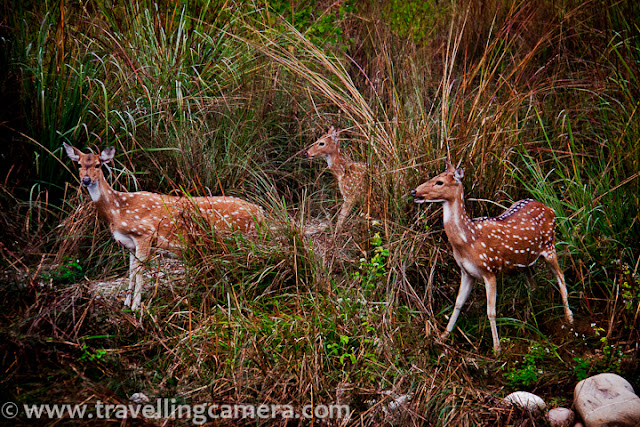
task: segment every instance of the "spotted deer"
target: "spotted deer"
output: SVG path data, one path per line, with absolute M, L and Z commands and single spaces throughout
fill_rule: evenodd
M 324 157 L 327 161 L 328 167 L 338 182 L 339 190 L 343 199 L 343 203 L 339 212 L 335 230 L 338 231 L 348 216 L 355 204 L 363 199 L 366 194 L 366 184 L 367 168 L 365 164 L 361 162 L 354 162 L 345 154 L 341 152 L 338 139 L 338 131 L 332 126 L 329 131 L 305 150 L 305 157 L 312 159 L 320 157 Z
M 555 213 L 551 208 L 535 200 L 527 199 L 516 202 L 500 216 L 492 218 L 486 217 L 470 219 L 465 212 L 462 178 L 464 177 L 464 170 L 447 163 L 447 170 L 411 191 L 415 203 L 442 203 L 445 232 L 453 249 L 453 255 L 461 271 L 461 282 L 454 309 L 442 338 L 446 338 L 453 329 L 460 312 L 472 289 L 475 280 L 481 280 L 485 283 L 487 299 L 487 312 L 491 328 L 494 350 L 498 355 L 501 350 L 496 324 L 496 275 L 504 271 L 532 266 L 541 255 L 557 278 L 563 303 L 566 320 L 573 324 L 573 315 L 569 307 L 567 290 L 563 274 L 558 264 L 555 247 Z
M 64 149 L 71 160 L 79 163 L 79 172 L 81 183 L 88 191 L 94 203 L 99 217 L 107 222 L 114 239 L 130 251 L 129 276 L 129 289 L 124 304 L 134 310 L 139 309 L 141 302 L 142 276 L 141 270 L 144 262 L 153 248 L 177 252 L 189 241 L 188 231 L 195 221 L 201 219 L 214 229 L 224 232 L 236 231 L 246 233 L 254 232 L 257 224 L 263 220 L 262 209 L 256 205 L 235 197 L 178 197 L 147 192 L 121 192 L 113 190 L 104 177 L 101 166 L 111 161 L 115 153 L 114 147 L 107 148 L 98 155 L 91 153 L 85 154 L 76 148 L 65 143 Z

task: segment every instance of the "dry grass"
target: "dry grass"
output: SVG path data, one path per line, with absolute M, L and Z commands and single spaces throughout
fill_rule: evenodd
M 299 15 L 295 23 L 242 2 L 157 10 L 148 2 L 126 3 L 111 10 L 99 2 L 88 6 L 65 4 L 63 25 L 58 7 L 46 16 L 27 5 L 14 10 L 24 23 L 6 61 L 14 74 L 24 64 L 23 94 L 46 93 L 45 103 L 26 99 L 21 111 L 34 119 L 20 129 L 35 157 L 14 164 L 37 164 L 37 178 L 27 187 L 8 172 L 2 184 L 0 265 L 7 273 L 2 291 L 2 399 L 21 402 L 90 401 L 126 403 L 134 392 L 192 403 L 349 404 L 352 416 L 329 425 L 538 425 L 541 421 L 500 405 L 501 397 L 519 388 L 536 392 L 553 404 L 570 405 L 571 389 L 580 375 L 612 370 L 637 379 L 639 226 L 638 77 L 638 37 L 630 30 L 638 8 L 631 4 L 506 1 L 461 9 L 452 2 L 439 2 L 428 29 L 411 28 L 412 37 L 398 36 L 402 20 L 391 21 L 391 8 L 376 9 L 357 1 L 355 13 L 340 14 L 341 39 L 319 27 L 323 17 Z M 445 342 L 438 341 L 456 294 L 459 275 L 442 229 L 439 208 L 416 208 L 408 191 L 442 169 L 446 158 L 466 167 L 467 209 L 475 216 L 496 214 L 513 200 L 534 195 L 558 212 L 559 249 L 577 322 L 574 331 L 560 329 L 561 306 L 548 274 L 535 272 L 535 288 L 528 291 L 521 276 L 503 278 L 498 304 L 504 356 L 492 357 L 484 295 L 480 286 L 472 295 L 453 335 Z M 127 257 L 96 218 L 87 196 L 72 183 L 75 172 L 61 169 L 61 141 L 80 146 L 116 146 L 119 154 L 107 175 L 116 188 L 180 194 L 224 194 L 244 197 L 265 207 L 270 224 L 253 238 L 221 235 L 195 227 L 190 247 L 174 263 L 150 261 L 143 301 L 148 308 L 142 315 L 120 309 Z M 298 153 L 331 125 L 346 129 L 345 150 L 370 167 L 371 220 L 354 212 L 340 235 L 327 226 L 340 201 L 333 181 L 320 164 L 303 161 Z M 318 3 L 326 15 L 345 5 Z

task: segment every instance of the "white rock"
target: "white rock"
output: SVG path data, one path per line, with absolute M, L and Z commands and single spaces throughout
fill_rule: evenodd
M 135 393 L 130 396 L 129 400 L 134 403 L 139 404 L 145 404 L 149 402 L 150 401 L 148 397 L 143 393 Z
M 575 413 L 571 409 L 560 407 L 549 410 L 546 416 L 550 426 L 555 427 L 570 427 L 574 425 Z
M 618 427 L 635 427 L 640 425 L 640 398 L 635 393 L 629 382 L 616 374 L 604 373 L 587 378 L 576 385 L 574 392 L 574 406 L 587 427 L 614 425 Z
M 509 404 L 533 412 L 543 411 L 546 409 L 546 405 L 543 399 L 536 395 L 528 392 L 521 391 L 517 391 L 512 393 L 505 397 L 504 401 Z
M 384 395 L 386 395 L 394 397 L 387 404 L 382 406 L 382 409 L 385 415 L 385 421 L 390 424 L 393 425 L 401 423 L 406 413 L 407 407 L 411 399 L 411 395 L 398 395 L 394 393 L 389 390 L 381 392 Z
M 407 404 L 411 399 L 411 395 L 402 395 L 393 400 L 393 401 L 389 402 L 388 407 L 393 411 L 397 410 L 398 408 L 403 406 Z

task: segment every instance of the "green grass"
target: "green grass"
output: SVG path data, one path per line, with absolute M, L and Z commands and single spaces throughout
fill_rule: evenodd
M 490 425 L 517 417 L 499 406 L 499 398 L 522 387 L 567 406 L 576 380 L 596 372 L 615 371 L 633 381 L 639 376 L 633 345 L 638 339 L 640 244 L 640 128 L 638 122 L 640 43 L 636 4 L 501 1 L 482 10 L 448 1 L 423 5 L 424 20 L 408 20 L 416 4 L 375 8 L 368 2 L 175 2 L 170 5 L 148 2 L 98 3 L 8 3 L 3 83 L 20 94 L 16 111 L 3 111 L 3 140 L 16 142 L 0 182 L 0 263 L 9 283 L 0 293 L 5 314 L 1 329 L 5 400 L 39 402 L 70 396 L 124 402 L 135 392 L 195 403 L 349 404 L 354 413 L 348 424 Z M 151 286 L 142 293 L 148 309 L 143 316 L 123 310 L 117 297 L 96 295 L 94 282 L 126 276 L 128 255 L 116 245 L 78 184 L 75 167 L 63 156 L 62 141 L 86 150 L 116 146 L 116 159 L 104 174 L 117 190 L 240 196 L 264 206 L 270 224 L 252 238 L 218 235 L 203 224 L 180 257 L 186 271 L 178 275 L 161 263 L 150 262 Z M 557 213 L 557 246 L 577 322 L 574 329 L 562 328 L 560 298 L 551 274 L 536 267 L 531 291 L 518 274 L 499 280 L 498 324 L 505 354 L 493 358 L 483 285 L 476 287 L 448 341 L 438 340 L 452 309 L 460 277 L 442 228 L 439 208 L 414 206 L 408 192 L 443 169 L 445 158 L 465 166 L 466 207 L 472 216 L 496 215 L 513 201 L 531 196 L 552 207 Z M 302 159 L 301 150 L 332 125 L 345 129 L 342 149 L 370 166 L 371 220 L 354 213 L 344 231 L 334 237 L 332 227 L 311 236 L 305 228 L 336 215 L 340 194 L 323 164 Z M 400 412 L 390 411 L 390 401 L 411 396 Z

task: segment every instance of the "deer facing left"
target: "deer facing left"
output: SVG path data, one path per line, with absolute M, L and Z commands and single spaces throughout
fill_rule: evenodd
M 338 132 L 333 126 L 327 131 L 328 132 L 307 148 L 304 154 L 307 158 L 312 159 L 320 157 L 324 157 L 327 161 L 328 167 L 338 182 L 339 190 L 343 198 L 343 203 L 339 213 L 336 225 L 335 230 L 339 231 L 354 205 L 364 199 L 366 195 L 366 191 L 367 167 L 364 163 L 352 161 L 347 155 L 341 152 L 338 137 Z
M 486 286 L 487 306 L 487 314 L 489 318 L 495 353 L 499 354 L 501 350 L 496 323 L 497 275 L 505 271 L 533 266 L 540 257 L 544 259 L 557 278 L 562 299 L 567 323 L 573 323 L 573 315 L 568 304 L 568 295 L 564 276 L 558 263 L 555 246 L 555 213 L 550 207 L 529 198 L 515 203 L 498 217 L 469 218 L 465 211 L 462 179 L 464 175 L 464 170 L 447 163 L 447 170 L 410 191 L 416 203 L 441 203 L 443 207 L 443 219 L 445 232 L 452 246 L 454 258 L 461 271 L 461 282 L 455 305 L 443 338 L 452 332 L 463 305 L 467 299 L 476 280 L 483 280 Z
M 178 197 L 147 192 L 116 192 L 107 182 L 100 166 L 112 161 L 115 153 L 115 147 L 106 148 L 98 155 L 82 152 L 76 148 L 65 143 L 64 149 L 71 160 L 79 163 L 79 172 L 81 183 L 88 191 L 94 203 L 99 217 L 106 221 L 115 240 L 130 251 L 129 280 L 128 292 L 124 304 L 134 310 L 141 306 L 141 291 L 143 282 L 142 271 L 143 263 L 153 249 L 162 249 L 177 253 L 188 240 L 189 227 L 187 221 L 201 218 L 216 231 L 251 233 L 255 231 L 257 224 L 263 221 L 263 212 L 259 206 L 236 197 Z

